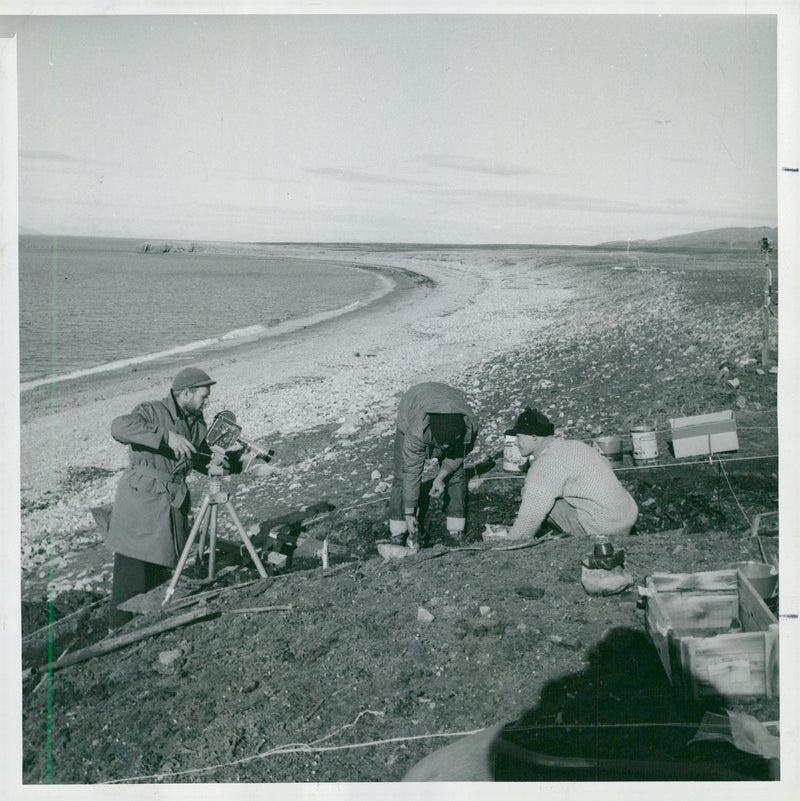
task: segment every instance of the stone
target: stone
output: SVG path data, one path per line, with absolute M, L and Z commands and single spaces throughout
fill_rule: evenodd
M 356 433 L 358 429 L 358 420 L 353 416 L 346 416 L 342 425 L 335 433 L 336 436 L 341 437 L 349 437 Z
M 284 567 L 288 559 L 287 555 L 278 553 L 273 551 L 268 554 L 267 561 L 271 564 L 279 568 Z
M 173 674 L 179 672 L 183 663 L 184 657 L 182 649 L 178 648 L 160 652 L 159 656 L 154 668 L 158 672 L 164 674 Z

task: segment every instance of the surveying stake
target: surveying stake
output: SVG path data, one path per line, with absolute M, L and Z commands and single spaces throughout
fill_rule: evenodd
M 764 254 L 765 262 L 765 276 L 764 299 L 762 310 L 762 343 L 761 362 L 762 366 L 766 366 L 769 359 L 769 334 L 772 294 L 772 272 L 769 265 L 769 255 L 773 248 L 767 237 L 761 238 L 760 249 Z
M 267 579 L 267 573 L 257 553 L 240 520 L 228 492 L 222 489 L 223 462 L 228 448 L 240 441 L 253 453 L 267 457 L 271 456 L 272 451 L 263 451 L 240 437 L 241 428 L 235 423 L 235 417 L 229 412 L 221 412 L 216 417 L 205 439 L 213 451 L 208 467 L 208 486 L 167 590 L 162 606 L 168 602 L 174 593 L 177 583 L 184 568 L 195 540 L 201 531 L 197 557 L 201 563 L 207 536 L 209 552 L 209 580 L 213 580 L 215 571 L 216 542 L 218 515 L 218 508 L 221 504 L 227 511 L 261 577 Z

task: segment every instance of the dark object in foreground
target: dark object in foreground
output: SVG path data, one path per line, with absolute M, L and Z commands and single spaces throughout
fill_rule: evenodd
M 645 633 L 618 627 L 587 652 L 588 667 L 580 672 L 559 677 L 544 686 L 537 704 L 516 721 L 493 727 L 464 738 L 428 755 L 405 774 L 404 781 L 523 781 L 527 782 L 596 781 L 733 781 L 778 779 L 779 761 L 740 751 L 728 742 L 694 740 L 707 710 L 721 706 L 721 698 L 705 698 L 702 703 L 684 697 L 677 688 L 671 687 L 659 661 L 658 654 Z
M 707 697 L 700 701 L 686 697 L 668 681 L 654 646 L 645 633 L 618 627 L 588 651 L 588 667 L 583 671 L 558 678 L 544 686 L 538 704 L 515 722 L 507 724 L 493 743 L 493 773 L 495 781 L 642 781 L 763 780 L 774 778 L 778 767 L 766 758 L 743 753 L 727 742 L 691 742 L 707 709 L 718 709 L 724 702 L 720 697 Z
M 723 781 L 766 780 L 770 778 L 768 760 L 738 751 L 734 746 L 722 743 L 699 743 L 687 745 L 693 730 L 680 724 L 620 724 L 615 727 L 588 725 L 560 726 L 557 732 L 548 731 L 537 746 L 535 732 L 527 732 L 527 744 L 523 747 L 507 738 L 509 726 L 493 744 L 495 781 Z M 567 756 L 563 754 L 581 754 L 581 756 Z

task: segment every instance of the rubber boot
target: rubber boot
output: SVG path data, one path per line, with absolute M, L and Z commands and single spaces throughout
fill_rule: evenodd
M 465 518 L 460 518 L 447 516 L 446 521 L 446 526 L 449 536 L 459 541 L 459 542 L 463 541 L 465 526 Z
M 405 544 L 407 533 L 407 525 L 405 521 L 393 520 L 389 519 L 390 539 L 392 543 L 401 545 Z

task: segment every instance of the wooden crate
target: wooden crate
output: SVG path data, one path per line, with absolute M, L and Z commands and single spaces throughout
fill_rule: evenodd
M 739 446 L 735 419 L 731 410 L 688 417 L 670 419 L 673 454 L 677 458 L 721 452 L 738 450 Z
M 745 576 L 736 569 L 686 574 L 654 574 L 647 579 L 644 592 L 646 599 L 646 627 L 672 684 L 683 688 L 686 693 L 695 698 L 711 695 L 725 697 L 776 697 L 779 693 L 779 647 L 777 619 Z

